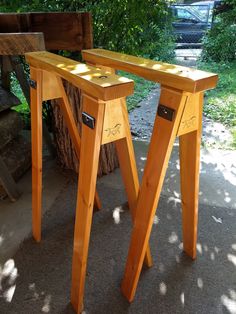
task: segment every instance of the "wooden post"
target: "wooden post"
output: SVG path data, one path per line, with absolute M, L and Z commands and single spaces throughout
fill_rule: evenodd
M 32 157 L 32 227 L 33 235 L 36 241 L 40 243 L 41 237 L 41 217 L 42 195 L 42 101 L 43 97 L 42 92 L 42 71 L 38 69 L 31 67 L 30 72 L 32 83 L 30 91 L 31 99 L 31 126 L 32 124 L 31 133 Z

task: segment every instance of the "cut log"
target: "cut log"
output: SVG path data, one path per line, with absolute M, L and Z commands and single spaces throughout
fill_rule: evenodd
M 15 181 L 19 180 L 20 177 L 30 168 L 31 164 L 31 145 L 23 136 L 19 135 L 19 136 L 7 144 L 4 148 L 4 150 L 0 151 L 1 158 L 5 165 L 7 169 L 12 176 Z M 3 187 L 3 186 L 0 185 L 0 199 L 2 199 L 7 196 L 7 194 Z
M 1 149 L 6 145 L 14 138 L 16 137 L 23 128 L 24 125 L 19 113 L 13 110 L 6 110 L 0 114 L 0 135 L 1 133 L 0 140 L 0 149 Z
M 60 163 L 62 167 L 73 170 L 77 172 L 78 166 L 78 161 L 67 129 L 62 115 L 60 110 L 59 103 L 57 100 L 52 101 L 53 115 L 53 124 L 54 134 L 57 152 L 58 158 Z M 112 172 L 115 168 L 119 167 L 118 159 L 116 153 L 115 147 L 112 143 L 101 146 L 98 174 L 100 176 Z M 65 81 L 64 85 L 69 99 L 76 122 L 78 126 L 79 132 L 81 134 L 82 113 L 81 102 L 81 95 L 80 90 L 69 83 Z
M 0 86 L 0 112 L 1 112 L 12 107 L 12 106 L 16 106 L 20 104 L 20 100 L 13 94 L 11 92 L 7 91 Z

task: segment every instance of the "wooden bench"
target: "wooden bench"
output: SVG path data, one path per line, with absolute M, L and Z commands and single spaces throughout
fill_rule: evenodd
M 133 218 L 139 191 L 139 182 L 131 136 L 126 105 L 125 97 L 133 93 L 134 81 L 104 71 L 48 52 L 26 53 L 26 59 L 30 66 L 31 86 L 31 112 L 32 134 L 32 199 L 33 221 L 33 234 L 36 240 L 40 242 L 41 234 L 41 209 L 42 187 L 42 100 L 59 98 L 62 112 L 64 117 L 77 153 L 80 158 L 78 191 L 77 198 L 73 256 L 71 300 L 74 309 L 80 313 L 83 307 L 83 297 L 90 232 L 100 150 L 100 146 L 104 144 L 114 142 L 116 147 L 129 205 Z M 80 138 L 63 84 L 62 79 L 68 81 L 82 90 L 83 114 L 82 134 Z M 152 261 L 148 245 L 146 251 L 146 264 L 151 267 Z
M 200 160 L 200 150 L 202 123 L 203 91 L 216 87 L 218 75 L 185 67 L 150 60 L 101 49 L 92 49 L 82 51 L 83 58 L 86 62 L 100 67 L 112 73 L 117 69 L 126 71 L 161 84 L 161 93 L 146 163 L 136 210 L 135 219 L 122 287 L 122 292 L 129 301 L 133 300 L 137 286 L 152 227 L 153 222 L 169 160 L 175 139 L 179 135 L 182 210 L 183 232 L 183 249 L 192 259 L 196 258 L 197 229 L 198 219 L 199 168 Z

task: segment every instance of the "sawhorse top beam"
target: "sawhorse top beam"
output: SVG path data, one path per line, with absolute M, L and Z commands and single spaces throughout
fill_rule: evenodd
M 74 85 L 79 87 L 92 96 L 105 101 L 114 99 L 124 97 L 133 93 L 134 85 L 133 81 L 124 77 L 120 77 L 116 75 L 109 74 L 99 68 L 95 68 L 79 62 L 60 56 L 44 51 L 42 52 L 34 52 L 25 54 L 27 62 L 33 67 L 50 72 L 52 72 L 70 82 Z
M 83 59 L 90 64 L 101 65 L 133 73 L 146 79 L 160 83 L 160 84 L 174 88 L 188 92 L 194 93 L 213 88 L 215 87 L 218 79 L 217 74 L 206 72 L 191 68 L 151 60 L 102 49 L 91 49 L 89 50 L 83 50 L 82 53 Z

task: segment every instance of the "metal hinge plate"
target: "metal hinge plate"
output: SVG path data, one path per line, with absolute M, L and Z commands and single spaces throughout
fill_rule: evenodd
M 37 87 L 37 82 L 34 80 L 30 79 L 29 81 L 30 87 L 36 89 Z
M 95 127 L 95 118 L 94 118 L 88 114 L 84 112 L 82 112 L 82 120 L 85 125 L 92 129 L 96 128 Z
M 167 120 L 172 121 L 173 121 L 175 113 L 175 110 L 171 108 L 165 106 L 161 104 L 159 104 L 157 112 L 158 116 L 159 116 Z

